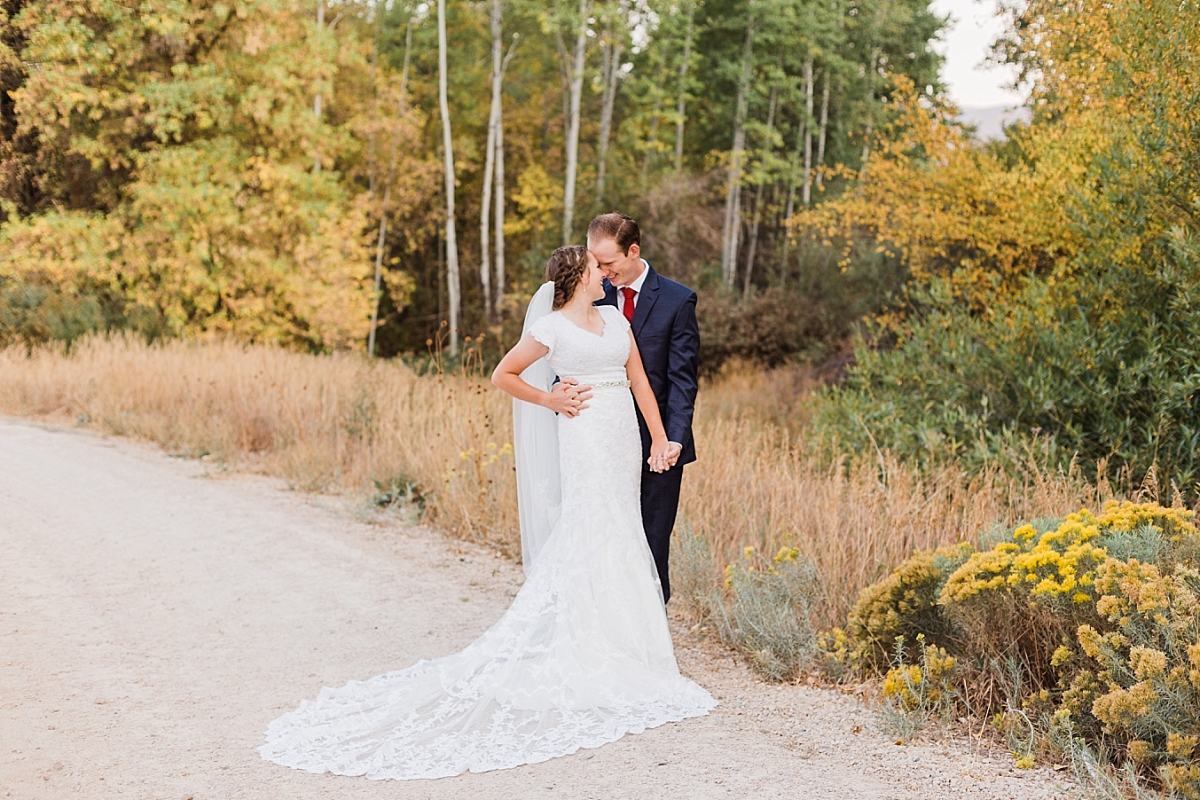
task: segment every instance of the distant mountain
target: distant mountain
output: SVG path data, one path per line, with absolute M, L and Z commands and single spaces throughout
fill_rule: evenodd
M 975 128 L 975 138 L 983 141 L 1004 139 L 1003 126 L 1019 120 L 1028 121 L 1031 115 L 1028 108 L 1005 105 L 994 105 L 990 106 L 961 106 L 959 117 L 960 121 Z

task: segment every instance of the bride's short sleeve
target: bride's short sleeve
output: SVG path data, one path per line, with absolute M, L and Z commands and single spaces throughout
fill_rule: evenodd
M 547 347 L 553 353 L 555 346 L 556 334 L 557 330 L 554 321 L 554 314 L 547 314 L 534 322 L 529 329 L 529 334 L 536 340 Z

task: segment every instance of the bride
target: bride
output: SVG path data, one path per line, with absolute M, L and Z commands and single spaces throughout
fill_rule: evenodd
M 532 432 L 521 407 L 543 414 L 539 430 L 543 449 L 555 423 L 547 407 L 563 408 L 557 419 L 558 451 L 541 460 L 549 477 L 530 487 L 530 468 L 539 469 L 517 450 L 527 579 L 504 617 L 462 652 L 334 689 L 328 688 L 270 724 L 260 753 L 264 759 L 297 769 L 381 779 L 428 779 L 532 764 L 614 741 L 626 734 L 708 713 L 717 704 L 707 691 L 678 673 L 657 574 L 642 528 L 639 498 L 642 453 L 634 400 L 652 432 L 651 469 L 666 470 L 667 438 L 628 323 L 615 307 L 591 305 L 603 296 L 601 269 L 583 246 L 556 250 L 547 264 L 547 282 L 531 302 L 526 334 L 498 365 L 492 382 L 518 399 L 518 447 Z M 542 377 L 537 387 L 522 379 L 536 374 L 535 366 L 591 386 L 591 398 L 566 399 Z M 547 535 L 539 536 L 532 507 L 536 498 Z

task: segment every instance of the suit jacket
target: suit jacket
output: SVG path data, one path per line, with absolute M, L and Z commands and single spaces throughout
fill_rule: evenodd
M 660 275 L 648 265 L 647 274 L 636 302 L 632 325 L 632 331 L 652 389 L 656 397 L 668 439 L 683 446 L 678 464 L 683 465 L 697 460 L 692 428 L 698 381 L 699 330 L 695 312 L 697 295 L 688 287 Z M 639 409 L 638 417 L 643 443 L 644 457 L 649 458 L 651 440 L 647 427 Z M 617 289 L 605 280 L 605 297 L 595 305 L 617 305 Z

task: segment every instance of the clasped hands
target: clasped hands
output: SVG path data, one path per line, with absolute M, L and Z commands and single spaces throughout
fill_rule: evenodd
M 658 473 L 666 472 L 675 465 L 682 451 L 682 446 L 675 442 L 668 442 L 664 444 L 652 444 L 651 453 L 648 461 L 651 471 Z
M 588 407 L 587 401 L 592 398 L 592 387 L 588 385 L 579 385 L 578 381 L 572 378 L 562 378 L 552 387 L 546 407 L 557 414 L 571 418 L 578 416 L 580 412 Z
M 562 378 L 551 389 L 545 406 L 557 414 L 570 418 L 578 416 L 584 409 L 588 408 L 588 401 L 593 397 L 591 385 L 581 385 L 574 378 Z M 653 443 L 648 461 L 651 471 L 660 473 L 668 470 L 675 465 L 682 451 L 682 446 L 677 442 Z

